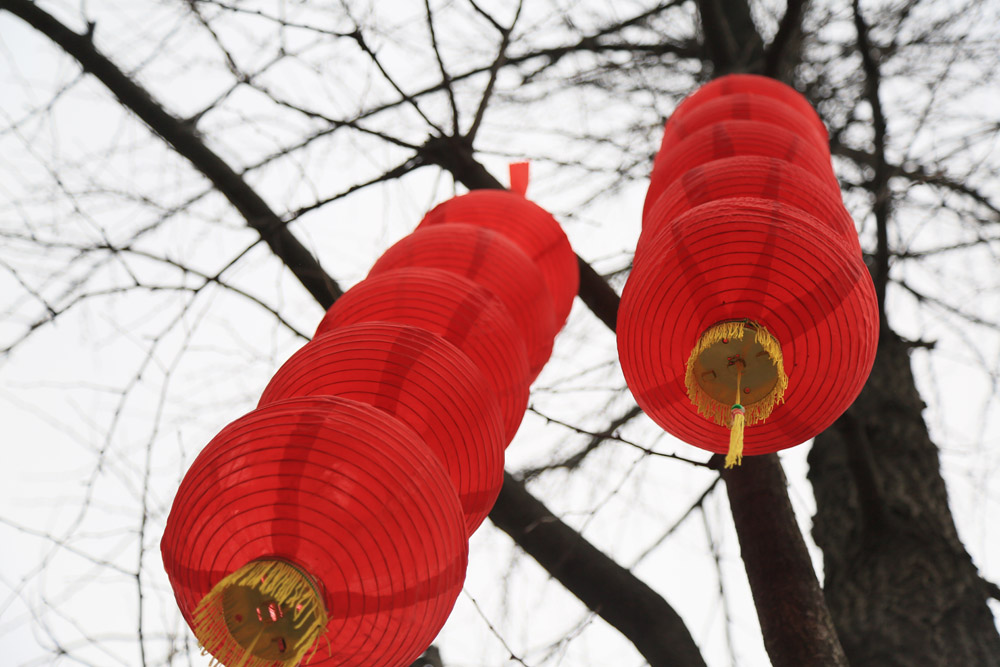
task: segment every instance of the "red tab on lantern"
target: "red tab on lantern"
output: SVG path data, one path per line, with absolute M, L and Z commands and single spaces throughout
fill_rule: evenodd
M 509 169 L 510 191 L 525 196 L 529 181 L 529 162 L 509 163 Z

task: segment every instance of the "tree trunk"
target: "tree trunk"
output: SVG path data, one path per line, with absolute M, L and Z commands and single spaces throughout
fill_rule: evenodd
M 776 453 L 745 458 L 741 466 L 721 471 L 726 484 L 744 563 L 761 626 L 765 647 L 774 667 L 834 667 L 848 664 L 823 597 L 805 542 L 799 530 L 787 492 L 787 481 Z M 717 455 L 712 459 L 721 466 L 724 457 Z
M 925 407 L 916 390 L 905 343 L 890 331 L 883 331 L 872 375 L 858 400 L 831 428 L 816 438 L 808 463 L 818 506 L 813 533 L 824 554 L 825 595 L 850 664 L 859 667 L 1000 665 L 1000 639 L 987 603 L 988 590 L 960 541 L 949 509 L 936 446 L 931 441 L 920 412 Z

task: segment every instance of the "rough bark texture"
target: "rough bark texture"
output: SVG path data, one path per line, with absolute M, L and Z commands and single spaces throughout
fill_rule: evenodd
M 774 667 L 844 666 L 848 664 L 826 605 L 802 535 L 798 528 L 787 492 L 787 482 L 776 454 L 744 458 L 742 466 L 723 471 L 743 559 L 762 630 L 766 650 Z M 721 463 L 722 457 L 714 457 Z
M 749 3 L 745 0 L 696 0 L 697 7 L 703 30 L 703 44 L 705 59 L 713 64 L 713 77 L 735 72 L 761 72 L 764 67 L 764 56 L 763 43 L 751 16 Z
M 988 591 L 957 535 L 939 468 L 938 448 L 931 442 L 920 411 L 925 407 L 915 388 L 906 345 L 891 332 L 883 332 L 873 372 L 859 399 L 831 428 L 817 437 L 808 461 L 818 509 L 812 534 L 824 553 L 825 595 L 850 664 L 856 667 L 932 666 L 1000 666 L 1000 639 L 987 603 Z

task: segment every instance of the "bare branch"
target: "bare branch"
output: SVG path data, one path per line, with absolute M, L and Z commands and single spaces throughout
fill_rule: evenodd
M 280 219 L 254 190 L 214 152 L 207 147 L 191 126 L 167 112 L 163 106 L 98 51 L 88 36 L 75 33 L 29 0 L 2 0 L 0 7 L 19 17 L 47 36 L 78 61 L 85 70 L 99 79 L 124 105 L 135 113 L 155 132 L 171 145 L 216 186 L 242 215 L 250 226 L 259 232 L 272 250 L 290 269 L 322 306 L 329 307 L 341 292 L 339 286 L 321 267 L 316 259 L 291 233 Z
M 592 610 L 625 635 L 652 665 L 675 665 L 679 667 L 705 664 L 684 623 L 672 608 L 654 591 L 588 542 L 576 531 L 564 523 L 527 492 L 522 483 L 505 473 L 504 483 L 496 505 L 489 515 L 493 523 L 513 538 L 515 542 Z
M 889 171 L 885 156 L 886 136 L 886 122 L 879 96 L 880 78 L 879 68 L 872 54 L 872 46 L 869 39 L 869 29 L 861 13 L 859 0 L 853 0 L 853 10 L 854 22 L 857 32 L 858 45 L 866 78 L 866 97 L 872 109 L 874 132 L 874 176 L 869 186 L 874 196 L 873 212 L 875 216 L 877 241 L 873 279 L 879 306 L 881 324 L 883 328 L 887 326 L 885 314 L 885 298 L 889 272 L 889 256 L 888 227 L 891 210 L 891 193 L 888 187 Z

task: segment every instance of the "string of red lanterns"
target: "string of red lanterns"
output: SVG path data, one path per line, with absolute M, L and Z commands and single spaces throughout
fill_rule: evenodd
M 576 257 L 555 218 L 525 198 L 526 166 L 511 166 L 512 191 L 477 191 L 449 200 L 430 212 L 415 232 L 387 250 L 364 280 L 346 293 L 325 315 L 315 337 L 281 366 L 262 394 L 258 408 L 224 428 L 197 457 L 179 486 L 161 543 L 164 564 L 181 611 L 205 651 L 221 664 L 245 667 L 290 667 L 296 664 L 383 667 L 409 664 L 426 649 L 449 615 L 464 580 L 469 537 L 490 511 L 503 481 L 503 452 L 516 432 L 527 404 L 528 388 L 549 357 L 554 337 L 569 313 L 578 282 Z
M 503 455 L 524 414 L 529 386 L 551 354 L 553 338 L 565 321 L 578 286 L 576 258 L 555 218 L 525 199 L 526 170 L 511 168 L 512 191 L 477 191 L 449 200 L 430 211 L 414 232 L 386 251 L 368 275 L 327 312 L 314 338 L 282 365 L 264 391 L 257 409 L 226 426 L 200 453 L 179 487 L 161 544 L 164 564 L 183 615 L 206 650 L 221 664 L 251 667 L 315 665 L 405 665 L 421 654 L 444 623 L 463 584 L 470 536 L 490 510 L 502 483 Z M 644 206 L 643 229 L 619 311 L 618 338 L 622 370 L 638 403 L 653 420 L 684 441 L 727 456 L 727 467 L 738 463 L 742 454 L 766 453 L 804 442 L 829 425 L 855 399 L 871 368 L 878 335 L 877 305 L 850 217 L 844 208 L 832 170 L 824 126 L 806 101 L 786 85 L 761 77 L 735 74 L 709 83 L 683 102 L 667 125 Z
M 631 273 L 623 291 L 617 324 L 619 356 L 627 383 L 640 406 L 659 426 L 689 444 L 727 455 L 726 467 L 738 464 L 743 453 L 762 454 L 800 444 L 829 426 L 856 398 L 872 366 L 878 337 L 878 313 L 873 284 L 864 265 L 854 226 L 842 202 L 831 164 L 825 127 L 806 100 L 791 88 L 766 77 L 730 74 L 705 85 L 680 104 L 666 126 L 644 206 L 643 227 Z

